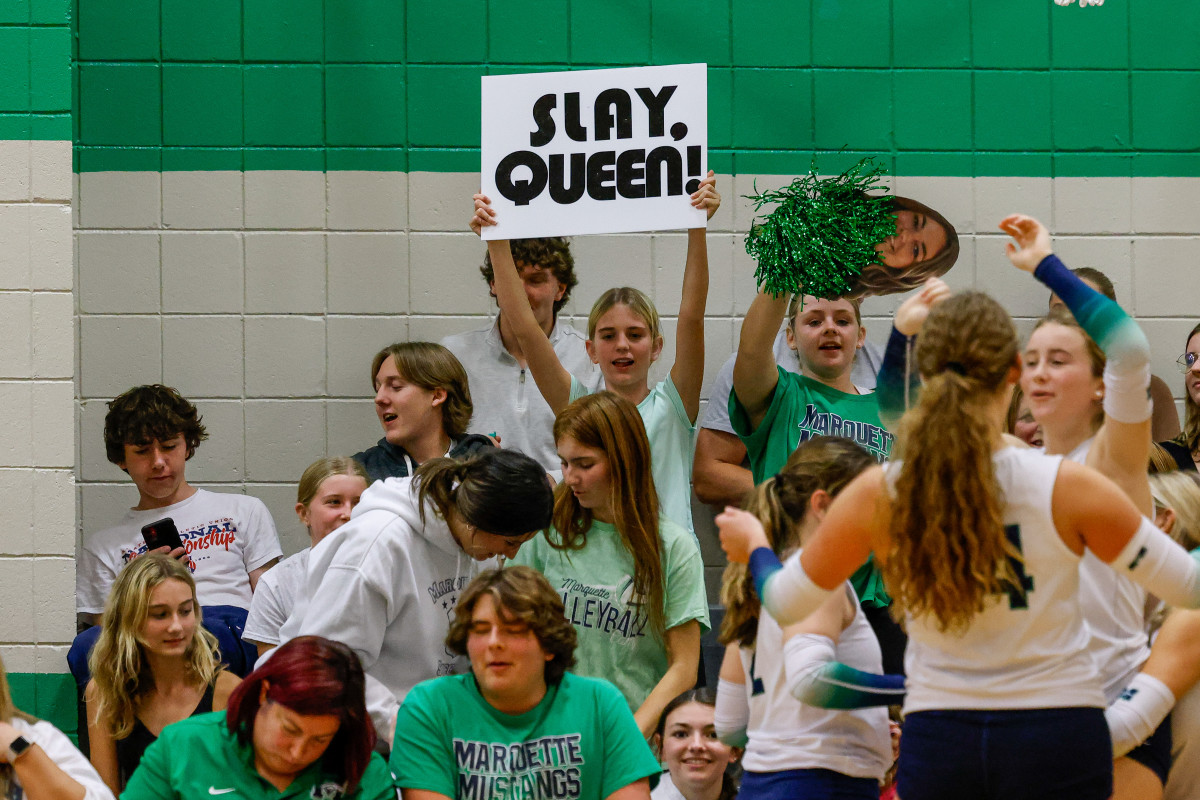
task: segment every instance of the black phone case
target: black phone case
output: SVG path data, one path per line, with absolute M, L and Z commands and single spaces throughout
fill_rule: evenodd
M 172 549 L 182 547 L 183 545 L 176 526 L 172 518 L 168 517 L 148 524 L 142 528 L 142 534 L 147 546 L 147 550 L 153 550 L 166 545 Z

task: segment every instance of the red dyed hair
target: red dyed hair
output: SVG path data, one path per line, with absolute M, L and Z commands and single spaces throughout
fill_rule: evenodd
M 334 773 L 351 793 L 356 788 L 368 765 L 377 736 L 365 706 L 365 678 L 359 659 L 351 649 L 340 643 L 317 636 L 302 636 L 279 646 L 271 656 L 240 683 L 228 700 L 226 715 L 228 728 L 244 746 L 252 743 L 254 721 L 260 708 L 263 681 L 268 683 L 266 698 L 300 715 L 330 715 L 340 717 L 341 725 L 322 757 L 327 770 Z

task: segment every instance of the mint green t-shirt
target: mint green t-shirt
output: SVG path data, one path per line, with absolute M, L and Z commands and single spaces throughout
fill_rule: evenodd
M 653 387 L 648 395 L 637 406 L 645 427 L 651 453 L 651 470 L 662 513 L 694 535 L 694 528 L 691 513 L 691 483 L 694 448 L 695 426 L 688 416 L 677 388 L 669 376 Z M 573 376 L 569 401 L 573 402 L 592 392 Z
M 511 715 L 496 710 L 481 696 L 473 674 L 441 677 L 421 683 L 408 693 L 399 711 L 390 763 L 397 788 L 431 791 L 456 800 L 503 798 L 550 798 L 602 800 L 623 787 L 659 772 L 660 768 L 619 693 L 607 682 L 566 674 L 558 685 L 551 685 L 541 702 L 525 714 Z
M 578 641 L 574 674 L 604 678 L 617 685 L 632 711 L 637 709 L 666 672 L 668 663 L 664 638 L 653 630 L 643 609 L 631 601 L 634 559 L 612 525 L 594 520 L 586 536 L 586 545 L 581 550 L 560 550 L 552 547 L 546 535 L 539 535 L 521 547 L 513 562 L 528 565 L 542 572 L 563 598 L 566 615 L 576 629 Z M 695 537 L 668 519 L 660 515 L 659 528 L 665 579 L 665 627 L 669 629 L 697 619 L 703 632 L 710 627 L 701 556 Z
M 800 443 L 821 435 L 840 436 L 854 440 L 881 462 L 887 459 L 895 438 L 880 421 L 876 394 L 852 395 L 836 390 L 810 378 L 778 368 L 779 379 L 765 416 L 757 428 L 751 428 L 747 412 L 733 391 L 729 398 L 730 421 L 734 430 L 746 446 L 754 480 L 757 484 L 777 474 Z M 891 603 L 873 558 L 857 570 L 850 580 L 863 604 L 870 607 L 884 607 Z
M 310 800 L 394 800 L 395 790 L 387 765 L 378 754 L 373 754 L 357 789 L 348 794 L 335 776 L 328 772 L 320 758 L 297 776 L 282 793 L 256 772 L 253 746 L 241 744 L 227 727 L 226 715 L 223 711 L 192 717 L 167 726 L 157 740 L 148 747 L 121 796 L 121 800 L 210 800 L 214 797 L 238 798 L 242 800 Z

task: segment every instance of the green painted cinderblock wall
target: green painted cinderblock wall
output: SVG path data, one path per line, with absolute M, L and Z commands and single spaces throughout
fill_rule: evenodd
M 420 0 L 78 0 L 77 170 L 236 169 L 477 171 L 481 74 L 702 61 L 709 64 L 711 165 L 723 173 L 787 173 L 805 169 L 813 153 L 826 153 L 821 167 L 875 153 L 899 174 L 1077 176 L 1200 175 L 1200 4 L 1109 0 L 1101 7 L 1058 6 L 1051 0 L 802 0 L 780 4 L 749 0 Z
M 67 13 L 69 0 L 4 0 L 0 5 L 0 140 L 67 140 L 71 138 L 71 116 L 72 100 L 70 63 L 71 53 L 71 34 Z

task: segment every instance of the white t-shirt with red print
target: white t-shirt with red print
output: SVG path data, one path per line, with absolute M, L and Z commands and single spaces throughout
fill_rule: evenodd
M 99 532 L 87 538 L 78 561 L 76 585 L 78 613 L 101 613 L 116 574 L 127 564 L 147 551 L 141 531 L 143 526 L 167 517 L 173 518 L 188 554 L 201 606 L 234 606 L 248 610 L 251 600 L 250 572 L 283 555 L 272 518 L 262 501 L 250 496 L 212 492 L 199 488 L 192 497 L 167 507 L 149 510 L 129 510 L 117 526 Z

